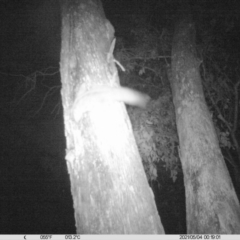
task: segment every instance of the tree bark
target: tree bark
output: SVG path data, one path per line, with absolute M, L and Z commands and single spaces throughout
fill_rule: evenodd
M 223 234 L 240 233 L 240 209 L 238 200 L 222 155 L 217 138 L 211 117 L 205 101 L 199 70 L 199 62 L 196 56 L 195 41 L 195 29 L 193 24 L 186 14 L 176 26 L 174 36 L 172 52 L 172 74 L 171 83 L 175 108 L 177 126 L 180 144 L 179 152 L 184 174 L 184 180 L 186 196 L 187 233 L 204 234 L 211 233 L 215 234 L 219 233 Z
M 124 98 L 128 98 L 127 94 L 136 97 L 135 105 L 146 105 L 143 95 L 119 87 L 119 80 L 113 57 L 114 39 L 114 30 L 111 24 L 105 17 L 100 0 L 83 0 L 79 1 L 69 0 L 62 5 L 62 38 L 61 61 L 62 100 L 63 104 L 66 141 L 66 159 L 71 182 L 71 189 L 74 205 L 77 234 L 121 234 L 164 233 L 160 218 L 158 214 L 153 195 L 147 181 L 133 134 L 130 121 L 122 101 L 129 102 Z

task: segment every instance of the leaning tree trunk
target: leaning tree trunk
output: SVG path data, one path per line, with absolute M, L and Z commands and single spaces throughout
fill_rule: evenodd
M 185 17 L 176 25 L 173 44 L 172 55 L 172 75 L 171 82 L 176 115 L 176 119 L 180 145 L 180 157 L 184 174 L 184 180 L 186 196 L 187 232 L 190 233 L 202 233 L 200 234 L 215 233 L 227 234 L 234 233 L 240 233 L 240 212 L 239 203 L 221 152 L 211 117 L 204 98 L 199 70 L 199 62 L 196 57 L 195 40 L 195 29 L 189 18 Z
M 71 191 L 73 196 L 77 233 L 102 234 L 114 233 L 119 234 L 164 233 L 162 225 L 155 204 L 153 195 L 146 178 L 127 113 L 122 101 L 141 106 L 145 104 L 146 96 L 137 92 L 119 86 L 119 80 L 113 57 L 114 39 L 114 29 L 105 16 L 99 0 L 81 0 L 77 1 L 69 0 L 62 5 L 62 39 L 61 62 L 62 99 L 64 111 L 65 134 L 67 147 L 66 152 L 66 159 L 71 182 Z

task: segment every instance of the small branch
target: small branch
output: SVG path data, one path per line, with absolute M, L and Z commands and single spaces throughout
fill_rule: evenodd
M 45 95 L 41 104 L 40 108 L 35 112 L 34 116 L 39 113 L 43 106 L 47 98 L 53 94 L 56 89 L 60 89 L 60 86 L 56 86 L 49 88 L 49 89 Z
M 208 95 L 211 102 L 218 114 L 218 118 L 225 124 L 229 131 L 229 132 L 233 132 L 232 131 L 230 124 L 227 121 L 223 116 L 220 109 L 219 108 L 211 96 L 210 92 L 208 88 L 204 82 L 203 83 L 203 84 L 206 90 Z

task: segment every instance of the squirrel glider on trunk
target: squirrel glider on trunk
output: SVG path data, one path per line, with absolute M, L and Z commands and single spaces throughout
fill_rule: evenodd
M 151 98 L 147 95 L 138 91 L 125 87 L 118 86 L 114 87 L 110 86 L 99 86 L 88 91 L 84 91 L 84 86 L 82 86 L 80 91 L 77 94 L 72 109 L 72 113 L 75 121 L 78 122 L 83 114 L 90 111 L 95 108 L 101 104 L 105 102 L 111 101 L 115 101 L 122 102 L 129 105 L 138 107 L 143 108 L 145 108 L 150 99 Z
M 147 95 L 138 91 L 126 87 L 116 86 L 110 86 L 104 85 L 94 87 L 89 90 L 86 89 L 86 85 L 82 84 L 80 88 L 76 93 L 76 97 L 72 109 L 72 113 L 75 121 L 78 122 L 80 119 L 83 113 L 91 111 L 99 106 L 100 103 L 114 101 L 122 102 L 129 105 L 138 107 L 145 108 L 150 99 L 151 98 Z M 110 72 L 114 75 L 116 74 L 115 62 L 124 72 L 125 70 L 118 61 L 114 58 L 113 53 L 116 41 L 115 37 L 111 44 L 109 51 L 107 55 L 107 61 L 109 65 Z

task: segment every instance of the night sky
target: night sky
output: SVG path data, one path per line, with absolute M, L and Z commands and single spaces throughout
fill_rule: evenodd
M 60 94 L 61 85 L 59 69 L 61 42 L 61 18 L 59 2 L 55 0 L 0 0 L 0 7 L 0 84 L 0 152 L 0 234 L 66 234 L 75 233 L 74 213 L 69 178 L 64 158 L 65 152 L 65 144 L 62 108 Z M 197 39 L 197 46 L 205 46 L 211 41 L 210 52 L 218 56 L 224 69 L 234 84 L 239 77 L 240 47 L 239 9 L 236 1 L 201 1 L 200 5 L 192 5 L 193 18 L 196 23 Z M 102 0 L 106 16 L 114 26 L 118 48 L 122 42 L 126 49 L 137 45 L 139 41 L 131 35 L 137 26 L 146 24 L 160 33 L 165 33 L 169 40 L 165 50 L 164 54 L 170 56 L 171 52 L 171 39 L 177 14 L 178 6 L 177 1 L 169 0 L 162 1 L 136 0 Z M 170 178 L 166 179 L 162 176 L 155 182 L 151 184 L 154 190 L 156 202 L 166 233 L 175 234 L 186 233 L 183 180 L 180 173 L 177 182 L 173 183 Z M 124 74 L 121 82 L 126 85 Z M 149 93 L 153 99 L 155 94 L 150 91 Z M 211 35 L 205 35 L 212 28 Z M 210 61 L 219 61 L 216 59 L 208 59 Z M 169 57 L 166 61 L 170 63 Z M 229 167 L 230 172 L 234 170 Z

